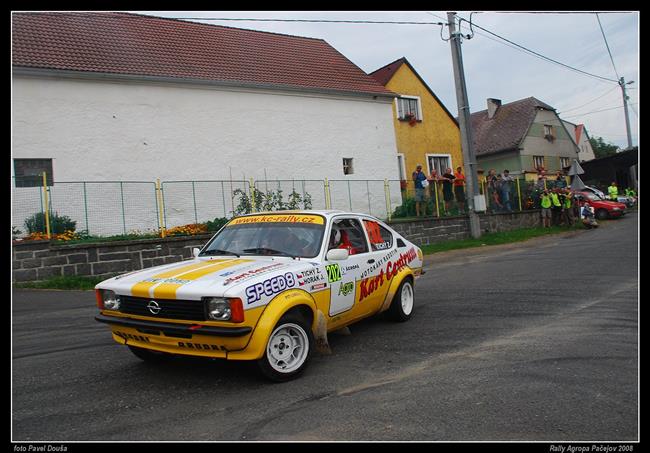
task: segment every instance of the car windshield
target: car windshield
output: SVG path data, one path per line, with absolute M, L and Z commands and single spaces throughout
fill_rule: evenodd
M 320 215 L 302 214 L 271 214 L 241 217 L 233 220 L 222 229 L 202 251 L 200 256 L 228 255 L 258 255 L 281 256 L 313 258 L 319 254 L 323 237 L 325 224 L 324 218 Z
M 585 192 L 585 194 L 587 197 L 589 199 L 593 201 L 603 201 L 605 200 L 595 193 L 591 192 Z

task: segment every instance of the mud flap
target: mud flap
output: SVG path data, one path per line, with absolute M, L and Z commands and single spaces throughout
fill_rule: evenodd
M 331 349 L 328 342 L 327 333 L 327 325 L 324 314 L 319 310 L 317 312 L 317 322 L 316 329 L 314 333 L 315 341 L 315 348 L 318 353 L 325 355 L 331 355 Z

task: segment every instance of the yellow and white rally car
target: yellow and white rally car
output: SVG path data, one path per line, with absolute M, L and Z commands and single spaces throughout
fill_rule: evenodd
M 378 219 L 367 215 L 337 211 L 281 211 L 247 215 L 232 219 L 201 249 L 193 249 L 194 259 L 128 273 L 103 281 L 96 286 L 97 303 L 100 310 L 96 320 L 110 325 L 114 340 L 129 347 L 134 354 L 144 360 L 159 360 L 174 354 L 241 360 L 255 360 L 265 376 L 276 381 L 287 381 L 302 372 L 317 344 L 327 344 L 327 333 L 342 328 L 371 315 L 384 312 L 393 320 L 406 322 L 411 316 L 414 304 L 414 279 L 422 273 L 423 251 Z

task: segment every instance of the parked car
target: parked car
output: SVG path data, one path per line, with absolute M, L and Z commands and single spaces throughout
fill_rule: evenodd
M 615 218 L 623 216 L 626 212 L 626 208 L 625 204 L 612 201 L 606 199 L 591 191 L 583 190 L 573 194 L 578 201 L 579 206 L 583 206 L 585 201 L 589 201 L 590 205 L 594 208 L 596 218 L 600 220 L 611 218 Z
M 263 374 L 271 380 L 284 381 L 294 378 L 304 370 L 315 347 L 315 341 L 326 341 L 327 332 L 337 330 L 369 316 L 384 312 L 393 321 L 406 321 L 411 317 L 414 305 L 414 280 L 422 274 L 423 256 L 420 249 L 380 220 L 368 215 L 338 211 L 284 211 L 253 214 L 232 219 L 201 248 L 193 250 L 194 259 L 132 272 L 106 280 L 95 286 L 99 313 L 95 320 L 110 325 L 114 341 L 127 346 L 138 357 L 146 361 L 160 361 L 176 355 L 256 361 Z
M 621 203 L 625 204 L 627 208 L 632 208 L 636 203 L 636 199 L 625 195 L 618 195 L 617 200 L 620 204 Z M 585 186 L 583 190 L 597 194 L 602 199 L 611 201 L 605 193 L 598 189 L 592 186 Z

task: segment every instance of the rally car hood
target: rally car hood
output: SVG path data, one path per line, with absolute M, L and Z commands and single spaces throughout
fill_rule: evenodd
M 283 281 L 274 280 L 268 284 L 266 295 L 277 288 L 285 289 L 290 288 L 300 289 L 308 284 L 326 281 L 321 272 L 314 272 L 319 264 L 305 259 L 295 259 L 284 257 L 235 256 L 225 257 L 198 258 L 124 274 L 101 282 L 96 288 L 113 290 L 119 295 L 168 299 L 199 300 L 205 296 L 222 297 L 239 297 L 252 303 L 251 297 L 246 295 L 246 289 L 264 282 L 275 277 Z M 312 278 L 305 278 L 305 270 Z

